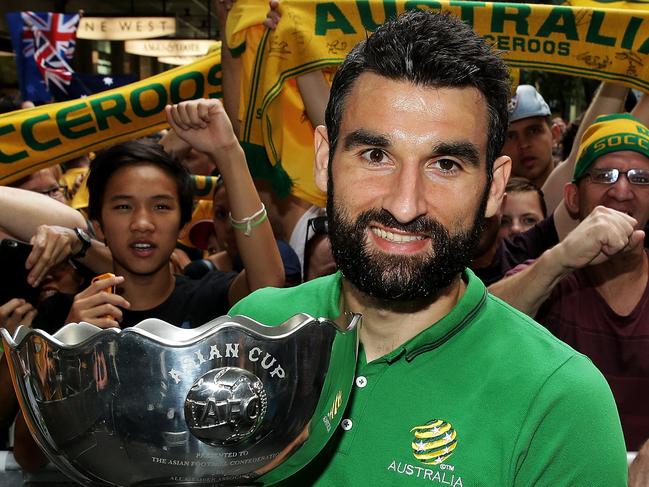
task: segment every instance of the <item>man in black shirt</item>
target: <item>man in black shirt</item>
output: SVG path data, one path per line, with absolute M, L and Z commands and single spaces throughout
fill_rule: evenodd
M 174 276 L 168 262 L 180 230 L 191 218 L 191 197 L 189 175 L 180 163 L 167 155 L 159 144 L 143 141 L 131 141 L 118 144 L 99 154 L 92 163 L 87 185 L 89 190 L 89 217 L 98 222 L 113 257 L 114 277 L 97 281 L 76 296 L 66 322 L 85 321 L 101 327 L 131 326 L 146 318 L 157 317 L 178 326 L 195 327 L 225 313 L 237 301 L 255 289 L 267 286 L 282 287 L 284 276 L 283 266 L 265 210 L 256 192 L 243 154 L 220 102 L 216 100 L 193 100 L 167 107 L 168 118 L 175 131 L 197 150 L 206 154 L 215 162 L 229 190 L 228 195 L 232 210 L 230 216 L 245 269 L 240 274 L 214 272 L 195 282 L 183 276 Z M 189 128 L 190 113 L 201 118 Z M 117 288 L 117 293 L 104 292 L 110 288 Z

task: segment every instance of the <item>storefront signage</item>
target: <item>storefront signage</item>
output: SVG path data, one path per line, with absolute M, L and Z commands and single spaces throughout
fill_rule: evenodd
M 195 39 L 163 39 L 158 40 L 146 40 L 126 41 L 124 47 L 127 53 L 144 56 L 152 56 L 156 57 L 165 56 L 201 56 L 207 54 L 209 49 L 214 46 L 219 44 L 218 41 Z
M 81 39 L 104 40 L 114 40 L 147 39 L 176 34 L 176 19 L 173 17 L 82 17 L 77 30 L 77 37 Z

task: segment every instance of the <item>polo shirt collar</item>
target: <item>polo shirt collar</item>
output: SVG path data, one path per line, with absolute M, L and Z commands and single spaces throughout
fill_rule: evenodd
M 464 269 L 463 278 L 467 284 L 465 291 L 458 302 L 448 314 L 414 337 L 403 345 L 406 360 L 410 361 L 422 353 L 438 348 L 466 327 L 480 312 L 486 303 L 487 291 L 481 280 L 469 269 Z
M 467 284 L 465 291 L 458 302 L 448 314 L 396 349 L 380 358 L 376 361 L 386 361 L 391 364 L 405 354 L 405 360 L 410 361 L 419 355 L 437 348 L 449 340 L 467 326 L 479 313 L 486 303 L 487 291 L 483 283 L 468 267 L 464 272 L 462 277 Z M 337 290 L 331 298 L 333 302 L 339 302 L 342 285 L 342 277 L 339 272 L 337 276 L 339 285 L 333 287 Z

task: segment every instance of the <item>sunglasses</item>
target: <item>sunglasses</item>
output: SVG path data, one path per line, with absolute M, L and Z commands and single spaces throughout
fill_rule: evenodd
M 625 175 L 630 183 L 636 185 L 649 185 L 649 170 L 645 169 L 630 169 L 626 171 L 622 171 L 618 169 L 610 168 L 604 168 L 602 169 L 594 169 L 585 173 L 584 177 L 589 177 L 592 182 L 598 184 L 612 184 L 616 183 L 621 175 Z

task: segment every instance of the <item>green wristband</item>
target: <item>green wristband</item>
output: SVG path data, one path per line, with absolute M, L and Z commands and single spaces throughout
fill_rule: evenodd
M 230 222 L 232 227 L 238 230 L 243 231 L 245 236 L 250 236 L 252 228 L 257 226 L 264 222 L 267 218 L 267 212 L 264 205 L 262 203 L 262 209 L 254 215 L 250 217 L 245 218 L 241 220 L 236 220 L 232 218 L 230 213 Z M 258 219 L 254 221 L 256 217 Z

